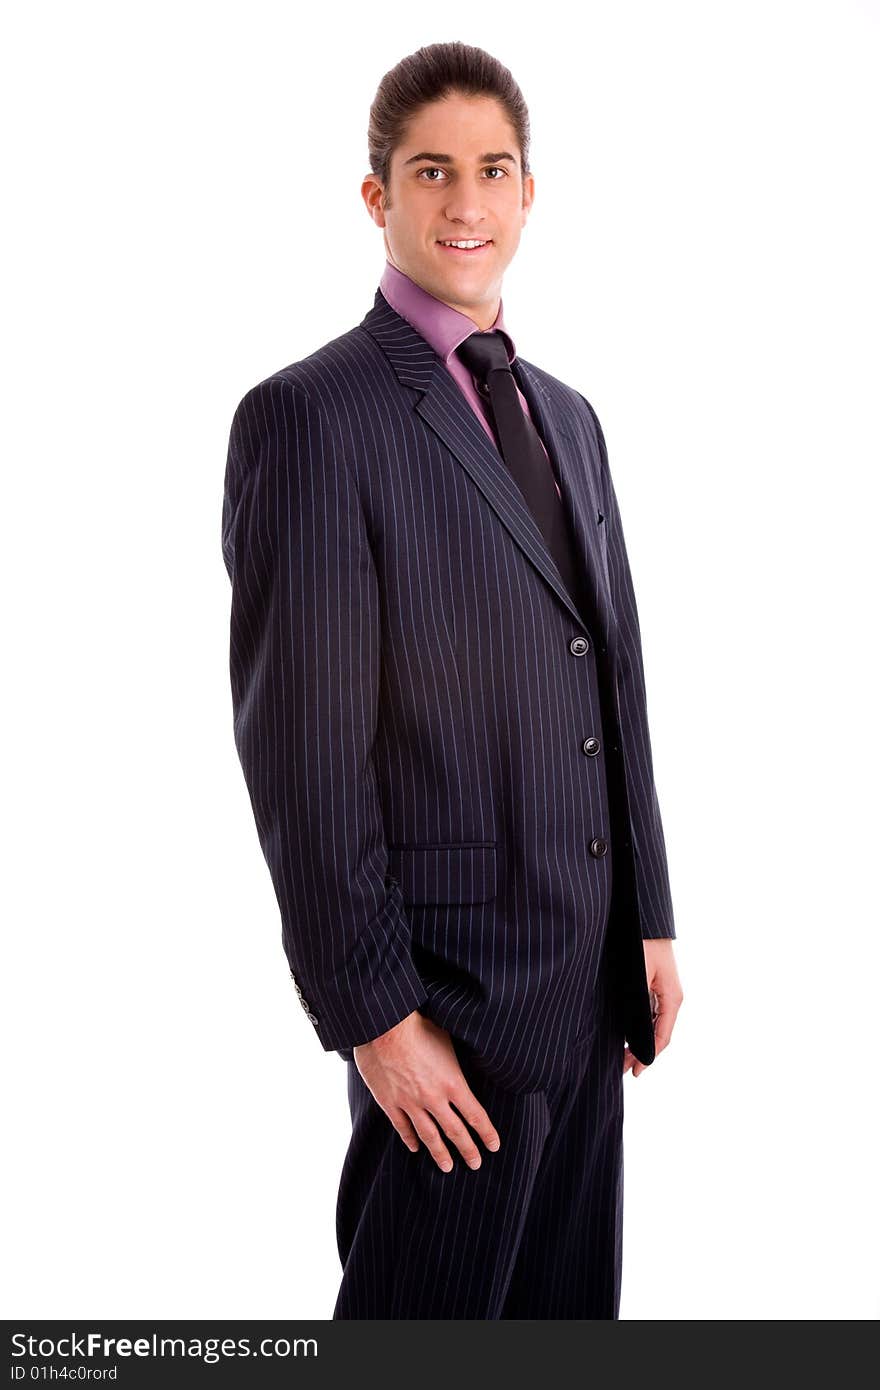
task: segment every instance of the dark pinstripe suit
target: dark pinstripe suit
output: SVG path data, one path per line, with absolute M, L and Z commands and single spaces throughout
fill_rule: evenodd
M 356 1236 L 347 1215 L 360 1210 L 353 1157 L 411 1172 L 421 1156 L 409 1154 L 363 1085 L 350 1051 L 418 1008 L 451 1032 L 470 1080 L 518 1116 L 526 1145 L 542 1147 L 549 1131 L 548 1096 L 563 1108 L 586 1058 L 619 1033 L 620 1049 L 581 1102 L 617 1116 L 623 1031 L 643 1062 L 654 1056 L 641 937 L 675 936 L 664 841 L 653 776 L 637 613 L 618 509 L 599 421 L 584 396 L 518 356 L 514 373 L 556 468 L 573 527 L 590 614 L 579 613 L 510 474 L 440 358 L 379 293 L 359 326 L 252 388 L 239 403 L 231 429 L 223 512 L 223 554 L 232 582 L 230 664 L 235 738 L 281 911 L 283 945 L 304 1007 L 323 1047 L 347 1058 L 355 1131 L 340 1211 L 340 1245 L 344 1261 Z M 503 1287 L 482 1281 L 484 1302 L 462 1289 L 436 1316 L 504 1316 Z M 437 1290 L 408 1305 L 378 1293 L 373 1316 L 432 1316 Z M 343 1284 L 338 1316 L 360 1316 L 365 1294 L 353 1303 Z M 496 1115 L 503 1145 L 467 1182 L 512 1153 Z M 602 1172 L 619 1176 L 619 1143 L 613 1141 Z M 368 1242 L 374 1273 L 386 1239 L 373 1232 Z M 350 1291 L 364 1283 L 352 1266 Z

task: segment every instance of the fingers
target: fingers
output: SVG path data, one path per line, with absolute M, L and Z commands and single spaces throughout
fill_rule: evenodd
M 489 1150 L 496 1152 L 500 1145 L 500 1138 L 485 1109 L 463 1081 L 460 1086 L 450 1094 L 450 1099 L 471 1128 L 475 1131 Z
M 399 1109 L 394 1111 L 385 1110 L 394 1128 L 411 1152 L 417 1152 L 419 1145 L 417 1133 L 409 1117 L 404 1110 Z
M 668 1046 L 683 999 L 683 994 L 677 982 L 675 987 L 664 990 L 652 989 L 652 1012 L 654 1023 L 655 1057 Z M 636 1058 L 629 1048 L 625 1046 L 623 1072 L 631 1070 L 634 1077 L 639 1076 L 647 1067 Z
M 464 1160 L 472 1170 L 481 1167 L 481 1155 L 468 1129 L 450 1105 L 446 1103 L 434 1113 L 436 1119 L 441 1126 L 447 1139 L 455 1145 Z
M 455 1148 L 472 1171 L 478 1169 L 482 1163 L 481 1155 L 468 1126 L 472 1128 L 490 1151 L 495 1152 L 500 1146 L 500 1138 L 486 1111 L 463 1081 L 458 1087 L 449 1088 L 448 1095 L 433 1099 L 423 1098 L 421 1106 L 411 1106 L 409 1113 L 402 1109 L 387 1113 L 395 1129 L 412 1152 L 417 1151 L 420 1138 L 441 1171 L 450 1172 L 454 1164 L 446 1140 Z
M 440 1169 L 445 1172 L 451 1171 L 453 1164 L 452 1159 L 436 1125 L 427 1110 L 417 1110 L 410 1116 L 416 1131 Z
M 669 1044 L 680 1007 L 683 1000 L 681 989 L 659 994 L 659 1009 L 655 1023 L 655 1052 L 659 1053 Z
M 416 1011 L 394 1028 L 354 1050 L 354 1059 L 362 1080 L 410 1152 L 418 1152 L 420 1139 L 441 1171 L 448 1172 L 454 1167 L 450 1147 L 454 1148 L 469 1167 L 477 1170 L 483 1162 L 471 1128 L 492 1153 L 500 1147 L 500 1138 L 483 1105 L 472 1092 L 463 1071 L 450 1033 Z
M 674 1025 L 676 1013 L 671 1009 L 662 1007 L 655 1024 L 655 1054 L 659 1054 L 669 1043 Z

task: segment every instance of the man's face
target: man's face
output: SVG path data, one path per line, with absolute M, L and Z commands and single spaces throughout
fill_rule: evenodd
M 489 327 L 496 315 L 504 271 L 515 254 L 534 196 L 533 175 L 522 178 L 520 149 L 513 129 L 500 103 L 493 98 L 456 95 L 426 105 L 411 121 L 405 138 L 392 157 L 389 186 L 385 190 L 373 174 L 366 176 L 361 190 L 372 218 L 383 229 L 387 259 L 434 296 L 473 318 L 482 327 Z M 445 248 L 443 241 L 471 239 L 489 242 L 477 251 Z

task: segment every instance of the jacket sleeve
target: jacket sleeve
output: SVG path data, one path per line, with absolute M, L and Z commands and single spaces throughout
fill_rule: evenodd
M 280 909 L 282 943 L 299 998 L 325 1050 L 349 1048 L 380 1035 L 429 998 L 410 955 L 410 930 L 398 883 L 386 877 L 388 858 L 372 754 L 376 730 L 380 671 L 380 614 L 377 576 L 354 478 L 335 446 L 327 417 L 300 384 L 278 375 L 257 385 L 240 400 L 231 427 L 223 498 L 222 549 L 232 586 L 229 654 L 234 736 L 261 844 Z
M 611 476 L 606 445 L 601 425 L 590 403 L 581 397 L 587 406 L 596 432 L 602 471 L 602 482 L 608 509 L 606 521 L 608 566 L 614 608 L 617 619 L 617 680 L 619 715 L 635 863 L 642 937 L 646 939 L 676 938 L 664 834 L 655 783 L 647 710 L 646 689 L 638 611 L 616 494 Z

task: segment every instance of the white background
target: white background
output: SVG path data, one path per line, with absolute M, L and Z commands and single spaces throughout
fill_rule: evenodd
M 588 396 L 604 424 L 639 599 L 657 782 L 669 854 L 685 1001 L 672 1047 L 639 1079 L 627 1078 L 624 1319 L 867 1319 L 876 1318 L 878 1018 L 876 592 L 878 428 L 877 4 L 829 3 L 559 5 L 452 8 L 176 4 L 20 7 L 7 21 L 2 92 L 6 150 L 3 547 L 4 1012 L 7 1110 L 4 1317 L 330 1317 L 339 1281 L 333 1206 L 350 1128 L 343 1061 L 322 1050 L 296 998 L 281 948 L 279 916 L 233 744 L 227 661 L 229 585 L 220 550 L 222 483 L 231 413 L 249 386 L 357 324 L 371 306 L 384 262 L 382 238 L 361 204 L 368 108 L 382 74 L 421 44 L 456 38 L 485 47 L 510 67 L 531 106 L 536 203 L 504 285 L 504 314 L 520 352 Z

